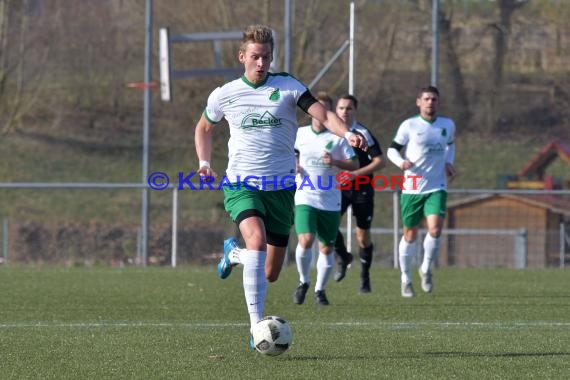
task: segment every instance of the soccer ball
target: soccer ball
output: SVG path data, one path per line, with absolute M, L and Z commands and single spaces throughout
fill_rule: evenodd
M 258 322 L 253 328 L 252 335 L 255 349 L 262 354 L 272 356 L 280 355 L 288 349 L 292 341 L 292 332 L 289 323 L 282 318 L 275 316 L 267 316 Z

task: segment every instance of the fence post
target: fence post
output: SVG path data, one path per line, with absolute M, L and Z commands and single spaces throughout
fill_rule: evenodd
M 423 262 L 423 258 L 425 253 L 423 247 L 423 240 L 424 242 L 426 236 L 429 232 L 428 231 L 423 229 L 419 229 L 416 241 L 417 251 L 416 249 L 416 254 L 413 259 L 414 260 L 417 267 L 421 267 L 421 266 Z
M 527 258 L 527 233 L 526 229 L 521 229 L 518 234 L 515 235 L 515 269 L 522 269 L 526 268 Z
M 171 265 L 174 269 L 177 265 L 177 231 L 178 209 L 178 190 L 175 185 L 173 188 L 173 192 L 172 209 L 173 207 L 172 216 L 172 232 L 171 261 Z
M 393 262 L 393 266 L 396 270 L 399 266 L 399 218 L 399 195 L 398 191 L 394 191 L 393 194 Z
M 8 238 L 9 232 L 9 223 L 8 218 L 4 218 L 3 223 L 3 257 L 5 265 L 8 261 L 8 257 L 9 241 L 8 242 L 9 236 Z
M 137 244 L 136 251 L 136 265 L 142 265 L 142 247 L 141 239 L 142 231 L 140 226 L 139 226 L 136 231 L 137 231 L 136 240 Z
M 560 260 L 559 264 L 560 268 L 564 268 L 565 266 L 565 228 L 564 223 L 560 223 L 560 237 L 559 235 L 560 241 Z
M 352 253 L 352 207 L 353 206 L 349 205 L 346 211 L 347 221 L 347 228 L 346 243 L 347 251 Z

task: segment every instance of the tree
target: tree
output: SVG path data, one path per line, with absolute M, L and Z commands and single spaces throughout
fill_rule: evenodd
M 41 66 L 47 59 L 50 49 L 49 44 L 42 44 L 42 34 L 30 28 L 30 17 L 37 9 L 37 4 L 29 0 L 18 1 L 10 0 L 0 0 L 0 127 L 0 131 L 4 134 L 14 130 L 19 127 L 24 116 L 28 114 L 39 98 L 44 71 Z M 35 62 L 32 66 L 28 67 L 29 62 Z
M 451 99 L 451 104 L 455 113 L 455 117 L 464 125 L 468 124 L 471 118 L 468 98 L 454 40 L 454 36 L 452 27 L 453 13 L 453 4 L 447 2 L 447 14 L 443 7 L 439 8 L 438 20 L 442 55 L 442 63 L 441 67 L 445 78 L 449 80 L 449 88 L 446 92 L 446 98 Z
M 514 12 L 528 3 L 528 0 L 498 0 L 497 5 L 499 13 L 499 20 L 491 24 L 494 37 L 494 55 L 491 60 L 490 68 L 491 72 L 491 91 L 488 100 L 489 114 L 490 120 L 488 120 L 489 124 L 493 131 L 498 131 L 499 125 L 498 105 L 503 94 L 504 76 L 504 68 L 509 46 L 508 43 L 511 30 L 511 23 Z

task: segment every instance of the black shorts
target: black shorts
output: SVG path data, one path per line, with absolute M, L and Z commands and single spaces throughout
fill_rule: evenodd
M 352 205 L 352 214 L 356 219 L 356 223 L 358 228 L 366 230 L 370 229 L 374 212 L 374 200 L 373 196 L 358 194 L 358 192 L 350 190 L 343 190 L 342 194 L 341 213 L 344 215 L 349 205 Z

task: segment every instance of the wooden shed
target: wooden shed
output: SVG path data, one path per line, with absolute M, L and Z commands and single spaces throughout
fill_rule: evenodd
M 457 232 L 445 234 L 438 263 L 443 266 L 450 265 L 464 267 L 521 267 L 519 260 L 522 250 L 525 256 L 522 266 L 537 267 L 558 266 L 560 262 L 561 231 L 568 236 L 570 229 L 570 201 L 558 195 L 517 195 L 500 193 L 475 196 L 449 202 L 445 228 Z M 570 253 L 565 243 L 564 258 L 566 262 L 570 262 Z

